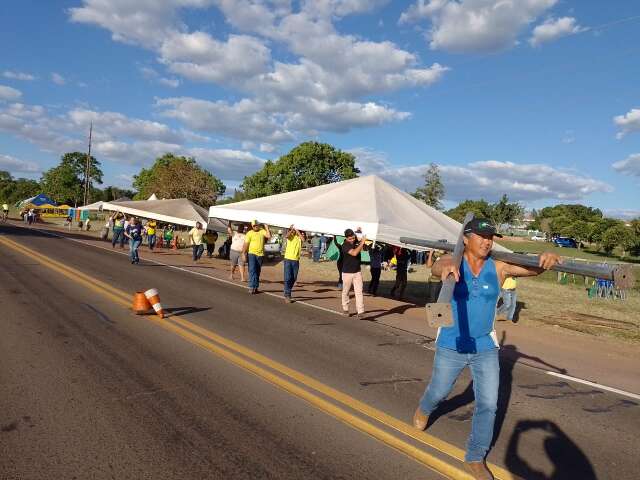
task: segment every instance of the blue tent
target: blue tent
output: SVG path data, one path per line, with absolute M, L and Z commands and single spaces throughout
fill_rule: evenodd
M 47 204 L 57 206 L 57 202 L 42 193 L 32 197 L 24 200 L 20 202 L 16 205 L 18 208 L 22 208 L 24 206 L 31 206 L 36 207 Z

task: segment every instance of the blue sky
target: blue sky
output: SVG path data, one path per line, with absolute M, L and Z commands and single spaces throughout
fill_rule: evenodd
M 305 140 L 325 141 L 355 154 L 362 173 L 375 173 L 412 192 L 430 162 L 439 164 L 445 184 L 447 207 L 467 198 L 495 200 L 505 193 L 530 208 L 560 203 L 585 203 L 620 217 L 640 216 L 640 2 L 630 0 L 592 1 L 550 0 L 313 0 L 72 0 L 65 1 L 7 0 L 0 7 L 0 168 L 19 176 L 39 178 L 41 172 L 55 165 L 63 152 L 86 149 L 89 122 L 94 121 L 93 153 L 102 162 L 106 184 L 129 187 L 132 176 L 164 152 L 190 155 L 233 188 L 262 165 Z

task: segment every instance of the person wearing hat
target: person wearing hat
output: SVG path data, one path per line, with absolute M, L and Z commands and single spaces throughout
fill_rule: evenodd
M 436 340 L 436 351 L 431 378 L 414 414 L 413 423 L 417 429 L 425 430 L 429 416 L 448 395 L 464 367 L 469 367 L 473 381 L 474 393 L 476 403 L 465 458 L 465 466 L 475 479 L 493 479 L 492 475 L 484 462 L 492 441 L 499 386 L 498 342 L 494 327 L 497 300 L 505 278 L 538 275 L 562 261 L 558 255 L 549 252 L 541 253 L 539 267 L 523 267 L 496 260 L 491 257 L 494 237 L 501 237 L 488 219 L 477 218 L 470 221 L 464 228 L 464 251 L 460 269 L 454 263 L 451 255 L 446 255 L 433 265 L 432 272 L 443 280 L 452 274 L 456 283 L 451 303 L 453 320 L 453 325 L 439 328 Z
M 356 318 L 359 319 L 364 312 L 363 283 L 361 268 L 361 259 L 360 254 L 363 249 L 369 249 L 365 246 L 366 236 L 362 235 L 359 243 L 355 232 L 351 229 L 346 229 L 344 233 L 345 239 L 340 248 L 343 255 L 343 260 L 341 273 L 342 279 L 342 297 L 341 295 L 343 314 L 349 316 L 349 295 L 352 284 L 354 289 L 356 304 Z
M 248 265 L 249 280 L 248 284 L 250 293 L 254 294 L 258 292 L 262 261 L 264 256 L 264 247 L 265 241 L 271 238 L 271 232 L 266 224 L 261 227 L 257 220 L 251 220 L 251 230 L 246 233 L 243 252 L 247 257 Z
M 284 275 L 284 296 L 286 304 L 292 302 L 291 296 L 293 287 L 296 283 L 299 269 L 299 261 L 301 253 L 302 244 L 305 239 L 304 233 L 298 230 L 291 224 L 287 233 L 284 251 L 284 259 L 283 263 Z

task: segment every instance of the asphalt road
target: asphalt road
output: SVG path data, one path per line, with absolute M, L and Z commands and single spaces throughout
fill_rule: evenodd
M 394 418 L 408 423 L 431 371 L 433 340 L 366 321 L 357 321 L 264 295 L 251 296 L 242 288 L 144 261 L 133 267 L 124 255 L 2 224 L 0 234 L 0 479 L 161 479 L 324 478 L 427 479 L 443 477 L 421 463 L 421 453 L 459 468 L 455 447 L 431 448 L 429 438 L 413 437 L 393 423 Z M 501 366 L 502 381 L 496 444 L 487 459 L 526 479 L 637 479 L 637 453 L 640 449 L 640 404 L 615 394 L 561 381 L 532 368 L 504 361 Z M 452 396 L 433 416 L 429 434 L 464 449 L 473 407 L 469 378 L 465 373 Z M 158 287 L 164 305 L 174 314 L 165 323 L 131 314 L 119 298 L 99 281 L 128 293 Z M 18 252 L 2 241 L 8 239 L 80 272 L 75 275 L 52 269 L 47 258 Z M 518 353 L 507 337 L 502 348 Z M 82 273 L 96 279 L 88 283 Z M 381 421 L 376 412 L 388 415 Z

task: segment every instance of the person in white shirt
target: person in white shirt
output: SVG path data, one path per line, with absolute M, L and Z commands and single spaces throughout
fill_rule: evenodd
M 228 236 L 232 238 L 231 242 L 229 258 L 230 260 L 230 279 L 234 280 L 234 273 L 237 267 L 240 273 L 241 282 L 245 282 L 246 264 L 246 258 L 243 251 L 245 240 L 245 225 L 238 225 L 236 232 L 233 232 L 230 225 L 227 228 Z

